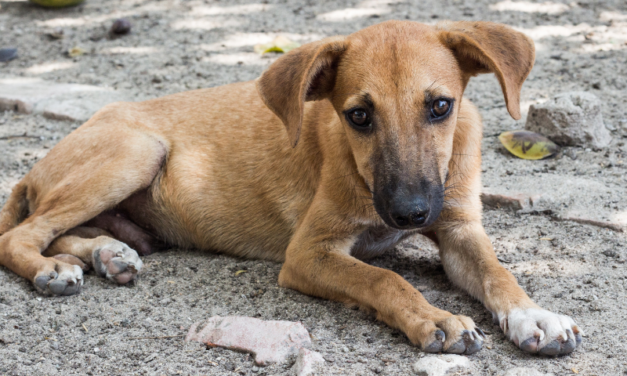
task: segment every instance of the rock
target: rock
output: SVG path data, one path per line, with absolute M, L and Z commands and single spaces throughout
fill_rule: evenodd
M 324 364 L 325 360 L 320 353 L 303 348 L 301 348 L 294 366 L 296 376 L 308 376 L 313 374 L 317 365 Z
M 553 374 L 548 374 L 542 373 L 533 368 L 517 367 L 518 368 L 514 368 L 507 371 L 504 376 L 553 376 Z
M 110 88 L 104 88 L 95 86 L 74 84 L 58 84 L 35 78 L 6 78 L 0 80 L 0 110 L 12 110 L 21 113 L 40 113 L 50 119 L 85 122 L 97 111 L 106 105 L 114 102 L 131 100 L 130 96 Z
M 595 95 L 585 92 L 568 92 L 557 95 L 547 102 L 530 106 L 525 129 L 542 134 L 562 146 L 588 146 L 596 148 L 602 148 L 608 146 L 611 140 L 611 136 L 604 124 L 601 113 L 600 101 Z
M 443 376 L 451 374 L 454 371 L 458 371 L 461 369 L 469 370 L 470 366 L 470 362 L 467 357 L 458 355 L 445 355 L 437 356 L 426 356 L 416 362 L 413 367 L 415 373 L 420 376 Z
M 516 211 L 521 210 L 528 210 L 534 206 L 534 202 L 538 202 L 541 196 L 537 194 L 522 193 L 516 192 L 509 193 L 501 192 L 491 189 L 484 189 L 481 194 L 482 203 L 486 206 L 500 208 L 508 208 Z
M 17 48 L 0 48 L 0 62 L 7 62 L 14 59 L 18 57 L 18 52 Z
M 311 344 L 309 333 L 301 323 L 285 321 L 266 321 L 254 318 L 237 316 L 222 317 L 214 316 L 202 323 L 195 323 L 190 329 L 186 337 L 186 341 L 196 341 L 204 343 L 208 346 L 214 347 L 218 346 L 253 354 L 256 365 L 262 365 L 286 361 L 288 357 L 298 354 L 300 349 Z

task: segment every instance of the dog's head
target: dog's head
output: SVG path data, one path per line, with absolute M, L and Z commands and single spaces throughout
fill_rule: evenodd
M 494 72 L 500 82 L 509 113 L 516 119 L 520 119 L 519 100 L 521 86 L 532 68 L 535 56 L 533 43 L 528 37 L 503 25 L 485 22 L 442 22 L 434 26 L 405 21 L 390 21 L 366 28 L 347 37 L 335 37 L 304 45 L 280 58 L 257 80 L 257 87 L 265 103 L 285 124 L 291 142 L 295 147 L 300 135 L 306 101 L 329 99 L 337 112 L 360 175 L 372 194 L 376 211 L 387 224 L 395 228 L 408 229 L 428 226 L 436 220 L 443 206 L 444 186 L 453 149 L 453 138 L 463 92 L 470 77 L 482 73 Z

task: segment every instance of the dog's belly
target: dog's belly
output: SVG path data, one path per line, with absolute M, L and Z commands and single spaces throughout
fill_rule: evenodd
M 214 192 L 192 199 L 181 196 L 162 195 L 159 187 L 154 187 L 150 190 L 142 192 L 127 199 L 120 207 L 132 221 L 152 234 L 161 241 L 171 246 L 187 249 L 197 249 L 228 254 L 246 258 L 284 261 L 285 252 L 293 233 L 293 226 L 279 216 L 270 213 L 266 216 L 250 213 L 250 217 L 239 222 L 236 218 L 246 214 L 247 208 L 252 209 L 256 203 L 249 201 L 249 205 L 231 205 L 227 207 L 216 205 L 223 197 L 220 192 Z

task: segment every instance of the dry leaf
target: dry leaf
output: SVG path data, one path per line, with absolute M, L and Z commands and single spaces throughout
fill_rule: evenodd
M 67 51 L 69 57 L 75 57 L 83 55 L 87 52 L 86 51 L 78 47 L 74 47 L 70 49 Z
M 235 272 L 235 276 L 239 276 L 239 275 L 247 272 L 247 270 L 239 270 Z
M 580 372 L 575 368 L 573 368 L 571 369 L 573 373 L 577 374 Z
M 519 158 L 531 160 L 537 160 L 550 157 L 554 155 L 559 151 L 559 147 L 554 143 L 545 137 L 539 134 L 532 132 L 519 130 L 515 131 L 504 132 L 499 136 L 499 140 L 508 151 Z
M 69 6 L 73 6 L 81 3 L 85 0 L 29 0 L 32 2 L 39 5 L 44 7 L 55 8 L 65 7 Z
M 254 46 L 254 51 L 259 54 L 262 55 L 266 53 L 271 52 L 286 53 L 295 48 L 300 47 L 300 44 L 289 39 L 283 36 L 277 36 L 271 43 L 263 44 L 259 44 Z

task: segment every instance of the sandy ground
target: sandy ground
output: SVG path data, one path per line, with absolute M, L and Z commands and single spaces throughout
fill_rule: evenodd
M 605 123 L 614 129 L 612 146 L 603 150 L 573 148 L 577 157 L 535 162 L 518 160 L 506 154 L 493 135 L 524 126 L 524 120 L 515 122 L 507 114 L 498 84 L 492 75 L 472 80 L 466 95 L 479 106 L 485 119 L 484 186 L 506 186 L 515 191 L 519 181 L 552 183 L 557 188 L 566 179 L 587 179 L 608 189 L 604 197 L 582 188 L 566 205 L 588 202 L 588 211 L 597 208 L 620 214 L 627 210 L 625 159 L 627 127 L 627 4 L 624 0 L 531 2 L 495 2 L 483 0 L 407 1 L 372 0 L 363 2 L 272 0 L 259 2 L 243 1 L 120 0 L 90 1 L 79 7 L 51 12 L 16 0 L 0 2 L 0 46 L 19 46 L 20 59 L 0 64 L 0 78 L 22 76 L 118 88 L 140 99 L 256 78 L 274 58 L 254 55 L 252 46 L 281 34 L 304 43 L 334 34 L 346 34 L 386 19 L 406 19 L 432 23 L 440 19 L 505 21 L 536 39 L 538 53 L 536 66 L 522 92 L 523 109 L 562 91 L 589 90 L 601 98 Z M 40 297 L 27 281 L 0 267 L 0 375 L 69 374 L 146 375 L 290 374 L 291 363 L 256 369 L 248 355 L 186 342 L 181 337 L 145 339 L 151 337 L 183 335 L 192 323 L 214 315 L 246 315 L 269 319 L 301 320 L 315 338 L 313 348 L 327 359 L 325 375 L 408 374 L 421 353 L 401 334 L 363 312 L 277 287 L 278 264 L 174 249 L 144 258 L 146 268 L 135 286 L 118 287 L 89 272 L 81 295 L 57 298 Z M 432 305 L 471 317 L 489 334 L 483 350 L 470 357 L 473 375 L 501 375 L 512 367 L 529 367 L 558 375 L 627 375 L 626 257 L 625 234 L 565 221 L 555 221 L 548 214 L 518 214 L 505 210 L 485 210 L 484 223 L 501 259 L 532 297 L 545 308 L 573 316 L 586 332 L 583 346 L 570 356 L 548 359 L 525 354 L 507 341 L 484 307 L 447 281 L 433 245 L 417 237 L 371 263 L 396 271 L 421 290 Z M 25 134 L 35 137 L 0 139 L 0 204 L 4 204 L 12 186 L 63 137 L 80 124 L 6 112 L 0 115 L 0 137 Z M 113 40 L 102 37 L 114 19 L 127 16 L 133 24 L 133 34 Z M 73 59 L 63 53 L 76 45 L 89 53 Z M 52 41 L 45 33 L 62 27 L 66 38 Z

